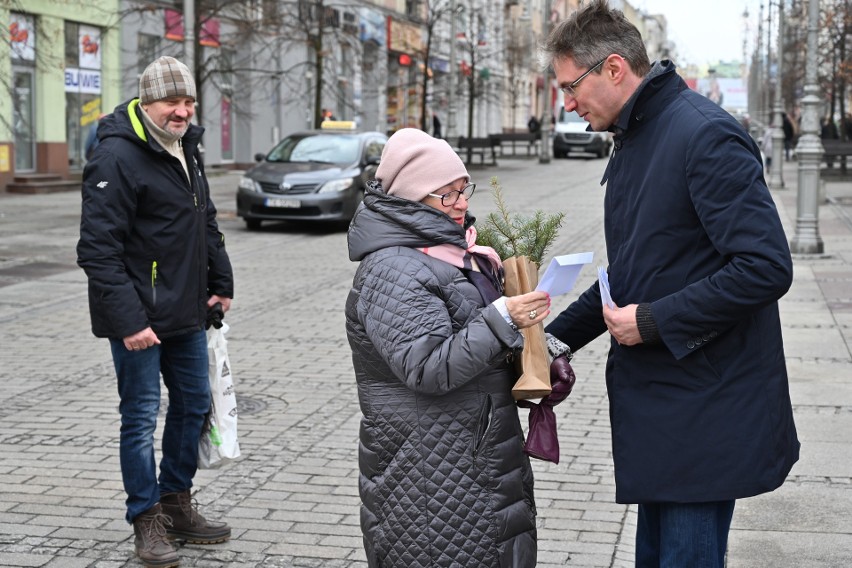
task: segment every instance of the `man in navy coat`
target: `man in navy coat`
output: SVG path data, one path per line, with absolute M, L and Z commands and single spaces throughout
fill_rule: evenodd
M 597 282 L 547 326 L 547 331 L 576 350 L 608 330 L 612 337 L 605 375 L 609 397 L 617 502 L 639 504 L 636 549 L 636 567 L 722 567 L 735 500 L 774 490 L 781 485 L 800 455 L 789 392 L 777 302 L 792 284 L 792 261 L 780 219 L 764 181 L 760 152 L 751 138 L 728 112 L 687 87 L 670 61 L 650 63 L 638 30 L 603 0 L 595 0 L 553 29 L 544 48 L 565 96 L 565 111 L 575 110 L 597 131 L 614 131 L 615 149 L 605 172 L 605 229 L 612 308 L 603 306 Z

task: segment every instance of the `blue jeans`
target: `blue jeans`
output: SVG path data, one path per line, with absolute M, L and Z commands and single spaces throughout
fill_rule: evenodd
M 205 415 L 209 410 L 211 399 L 208 375 L 207 338 L 204 330 L 160 340 L 161 344 L 138 351 L 127 350 L 122 340 L 110 339 L 112 354 L 118 380 L 121 422 L 120 441 L 120 460 L 127 507 L 126 519 L 130 524 L 135 517 L 159 502 L 161 493 L 181 492 L 192 487 L 192 480 L 197 470 L 198 446 Z M 169 404 L 164 425 L 159 480 L 156 474 L 154 439 L 160 404 L 160 373 L 168 392 Z
M 639 505 L 636 539 L 636 568 L 724 568 L 728 534 L 733 514 L 735 500 L 703 503 L 663 503 Z

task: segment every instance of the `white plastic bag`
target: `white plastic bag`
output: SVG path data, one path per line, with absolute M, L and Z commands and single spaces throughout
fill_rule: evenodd
M 208 343 L 209 377 L 212 400 L 210 411 L 199 442 L 198 467 L 204 469 L 214 469 L 239 457 L 240 452 L 237 434 L 237 406 L 231 369 L 227 351 L 227 342 L 225 335 L 229 329 L 228 324 L 223 322 L 222 327 L 218 329 L 212 327 L 207 331 Z

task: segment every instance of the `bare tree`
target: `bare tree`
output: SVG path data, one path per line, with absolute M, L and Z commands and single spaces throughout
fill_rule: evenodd
M 784 63 L 782 74 L 782 96 L 788 108 L 792 107 L 801 95 L 801 90 L 804 84 L 806 68 L 803 62 L 806 46 L 806 29 L 802 23 L 807 17 L 807 2 L 800 0 L 793 0 L 785 12 L 785 23 L 784 27 L 785 37 L 782 51 Z
M 432 49 L 434 42 L 434 35 L 437 24 L 444 19 L 450 13 L 452 6 L 450 0 L 438 0 L 433 4 L 429 4 L 425 23 L 426 31 L 426 44 L 423 56 L 424 62 L 423 71 L 421 79 L 422 83 L 421 100 L 420 124 L 421 130 L 428 132 L 427 121 L 427 93 L 430 76 L 429 62 L 431 57 Z
M 192 67 L 198 87 L 198 115 L 201 123 L 205 87 L 210 86 L 221 95 L 230 97 L 236 80 L 241 90 L 247 92 L 259 87 L 278 90 L 281 84 L 290 92 L 303 92 L 306 72 L 311 71 L 313 84 L 312 125 L 318 128 L 322 120 L 322 101 L 325 96 L 336 96 L 339 92 L 339 84 L 331 79 L 340 65 L 339 46 L 348 41 L 346 37 L 357 32 L 353 24 L 342 20 L 341 13 L 352 5 L 319 0 L 193 0 L 195 19 L 192 23 L 196 40 Z M 165 8 L 176 9 L 174 2 L 151 0 L 130 0 L 121 15 L 123 19 Z M 205 27 L 214 19 L 222 22 L 216 48 L 204 47 Z M 300 49 L 308 55 L 281 67 L 281 53 L 291 53 Z M 277 100 L 280 105 L 304 105 L 304 98 L 292 97 L 290 101 Z M 238 97 L 234 102 L 235 111 L 249 117 Z M 244 48 L 240 57 L 226 55 Z
M 499 46 L 488 40 L 497 36 L 493 29 L 488 31 L 486 21 L 474 7 L 474 0 L 470 0 L 466 10 L 467 20 L 464 41 L 461 42 L 463 55 L 466 60 L 463 66 L 463 79 L 467 87 L 467 137 L 473 137 L 475 107 L 477 102 L 484 100 L 488 94 L 484 83 L 490 79 L 491 69 L 480 67 L 481 63 L 491 61 L 499 50 Z M 472 158 L 472 149 L 468 149 L 467 161 L 470 162 Z
M 826 78 L 825 85 L 830 95 L 830 103 L 829 116 L 832 121 L 839 104 L 839 113 L 845 123 L 846 110 L 845 106 L 847 85 L 852 81 L 852 58 L 847 44 L 852 31 L 852 11 L 847 0 L 830 0 L 822 11 L 823 27 L 827 36 L 826 46 L 827 58 L 830 62 L 831 75 Z M 845 128 L 841 128 L 841 138 L 845 138 Z
M 3 130 L 8 132 L 13 143 L 16 164 L 20 159 L 31 160 L 27 167 L 37 162 L 34 151 L 35 139 L 35 122 L 39 120 L 54 120 L 58 117 L 37 114 L 37 106 L 34 98 L 35 84 L 30 82 L 26 75 L 52 74 L 64 68 L 66 55 L 63 29 L 45 25 L 42 19 L 33 15 L 25 0 L 0 0 L 0 4 L 14 16 L 4 23 L 6 33 L 0 34 L 0 43 L 16 68 L 9 65 L 4 72 L 0 72 L 0 95 L 6 103 L 2 105 L 4 112 L 0 112 L 0 124 Z M 101 14 L 97 7 L 89 7 L 89 14 L 96 13 L 101 21 L 109 23 L 112 13 Z

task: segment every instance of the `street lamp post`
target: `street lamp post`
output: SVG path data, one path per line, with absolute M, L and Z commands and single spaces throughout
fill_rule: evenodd
M 194 75 L 196 71 L 195 64 L 195 0 L 183 0 L 184 18 L 184 63 Z
M 542 109 L 543 114 L 541 122 L 541 135 L 539 163 L 545 164 L 550 163 L 551 159 L 550 139 L 552 110 L 550 103 L 550 90 L 549 67 L 543 70 Z M 550 32 L 550 19 L 551 5 L 550 0 L 545 1 L 544 19 L 542 28 L 545 41 Z
M 774 98 L 774 126 L 772 134 L 773 145 L 772 150 L 772 165 L 769 183 L 774 189 L 784 188 L 783 171 L 783 147 L 784 142 L 783 121 L 782 81 L 783 59 L 783 41 L 784 11 L 783 0 L 779 0 L 778 9 L 778 27 L 776 73 L 776 80 Z
M 773 116 L 771 93 L 769 87 L 771 76 L 771 44 L 772 0 L 767 0 L 766 37 L 765 81 L 763 85 L 764 89 L 763 94 L 763 101 L 762 105 L 765 111 L 765 125 L 771 125 Z
M 823 149 L 819 136 L 818 106 L 820 102 L 818 95 L 819 89 L 817 82 L 817 40 L 819 13 L 819 0 L 809 0 L 807 50 L 806 81 L 804 91 L 802 121 L 802 133 L 796 148 L 798 167 L 798 186 L 796 231 L 791 243 L 791 252 L 803 254 L 823 254 L 824 246 L 819 233 L 818 221 L 819 172 L 823 154 Z

